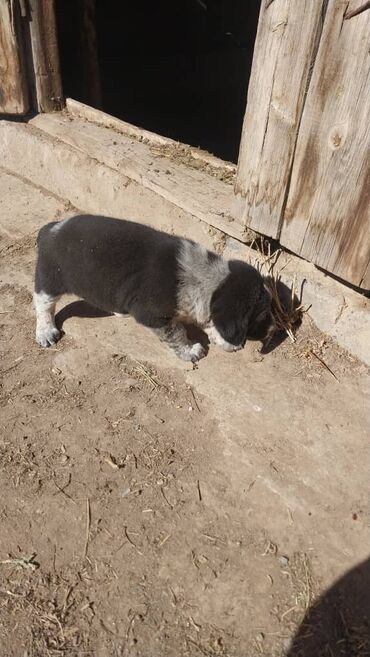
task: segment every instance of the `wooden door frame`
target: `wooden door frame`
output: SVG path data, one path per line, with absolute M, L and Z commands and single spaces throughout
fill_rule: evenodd
M 20 5 L 18 0 L 0 0 L 0 75 L 1 79 L 0 98 L 0 113 L 20 115 L 27 113 L 30 107 L 30 98 L 27 77 L 25 55 L 22 36 L 22 23 L 24 19 Z
M 60 69 L 60 65 L 54 0 L 28 0 L 27 13 L 28 20 L 29 38 L 26 37 L 27 43 L 27 50 L 28 68 L 31 79 L 32 106 L 37 112 L 48 112 L 61 110 L 64 106 L 64 101 Z
M 38 112 L 46 112 L 57 111 L 64 107 L 64 102 L 61 78 L 54 0 L 0 0 L 0 17 L 2 21 L 0 39 L 1 54 L 4 61 L 4 69 L 2 85 L 3 89 L 0 99 L 0 111 L 4 114 L 24 115 L 32 109 Z

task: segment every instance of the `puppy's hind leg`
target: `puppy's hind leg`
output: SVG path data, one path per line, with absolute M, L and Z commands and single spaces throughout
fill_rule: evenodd
M 55 324 L 55 309 L 59 296 L 53 296 L 43 291 L 34 292 L 34 302 L 36 313 L 36 340 L 41 347 L 48 347 L 57 343 L 60 338 L 60 333 Z
M 192 343 L 188 340 L 185 328 L 182 324 L 176 323 L 172 323 L 160 328 L 152 329 L 162 342 L 175 352 L 178 357 L 185 361 L 194 362 L 198 361 L 206 355 L 206 351 L 200 343 Z

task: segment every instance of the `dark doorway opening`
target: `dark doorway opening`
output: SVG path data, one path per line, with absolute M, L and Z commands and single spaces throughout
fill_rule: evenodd
M 93 106 L 100 106 L 105 112 L 141 127 L 209 151 L 226 160 L 237 161 L 261 0 L 141 0 L 136 2 L 121 0 L 57 0 L 57 20 L 64 94 Z M 86 21 L 82 19 L 86 2 L 93 7 L 93 19 L 96 36 L 96 69 L 100 75 L 100 81 L 92 81 L 90 56 L 86 47 Z

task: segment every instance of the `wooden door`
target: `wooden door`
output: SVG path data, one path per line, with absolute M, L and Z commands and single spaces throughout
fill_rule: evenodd
M 284 246 L 339 277 L 357 286 L 370 288 L 370 11 L 356 11 L 370 4 L 360 0 L 263 0 L 262 4 L 242 139 L 235 192 L 239 198 L 244 224 L 266 235 L 279 239 Z
M 298 136 L 290 185 L 283 220 L 280 240 L 283 245 L 326 270 L 358 286 L 370 289 L 370 52 L 370 11 L 354 16 L 348 20 L 343 20 L 343 14 L 348 2 L 336 2 L 329 4 L 314 70 L 303 112 Z M 360 6 L 361 2 L 351 2 L 350 7 Z
M 22 35 L 21 26 L 22 18 L 19 0 L 0 0 L 0 113 L 20 115 L 25 114 L 29 108 L 29 97 L 26 76 L 24 54 L 22 48 Z

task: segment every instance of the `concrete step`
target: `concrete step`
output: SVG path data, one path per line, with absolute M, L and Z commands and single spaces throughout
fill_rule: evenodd
M 142 141 L 107 127 L 93 123 L 65 112 L 50 114 L 40 114 L 30 121 L 29 125 L 42 132 L 44 138 L 54 140 L 55 165 L 58 169 L 58 158 L 60 150 L 70 149 L 71 172 L 74 168 L 73 155 L 80 157 L 83 164 L 79 171 L 80 186 L 85 183 L 77 198 L 70 199 L 75 205 L 77 200 L 82 207 L 88 208 L 90 189 L 94 194 L 94 208 L 101 195 L 103 208 L 107 208 L 106 197 L 106 189 L 102 189 L 101 176 L 105 179 L 105 188 L 108 184 L 117 192 L 123 188 L 128 192 L 129 185 L 133 183 L 171 203 L 176 207 L 238 239 L 243 239 L 244 226 L 234 218 L 237 209 L 230 177 L 230 169 L 212 168 L 209 163 L 185 154 L 184 150 L 170 144 L 154 144 Z M 67 188 L 59 178 L 57 188 L 52 190 L 68 198 L 72 192 L 69 179 Z M 117 206 L 121 201 L 120 197 L 111 213 L 118 217 L 126 213 Z M 68 178 L 68 169 L 64 158 L 64 178 Z M 105 169 L 96 169 L 97 163 Z M 57 178 L 57 173 L 53 173 L 53 180 Z M 220 179 L 224 176 L 228 182 Z

